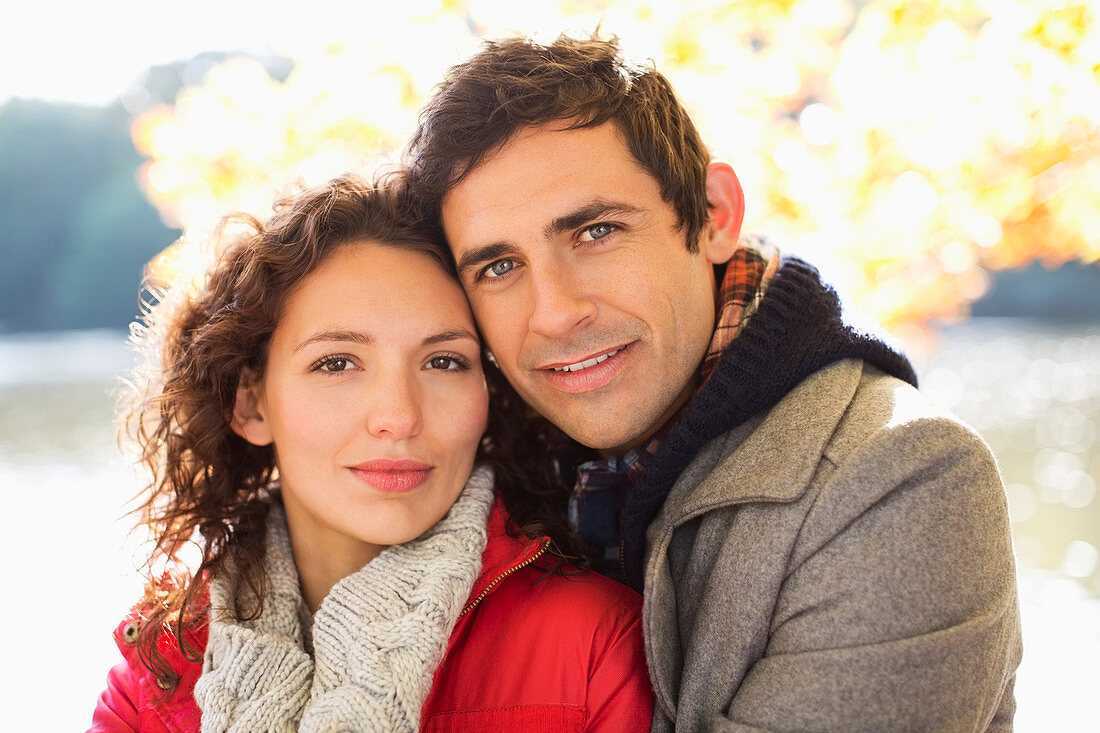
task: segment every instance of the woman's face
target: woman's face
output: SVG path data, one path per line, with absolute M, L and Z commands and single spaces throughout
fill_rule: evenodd
M 289 524 L 297 553 L 301 543 L 367 561 L 387 546 L 412 540 L 437 523 L 452 506 L 470 474 L 481 435 L 486 428 L 488 396 L 479 358 L 480 346 L 468 304 L 461 289 L 429 255 L 368 242 L 356 242 L 339 248 L 289 294 L 269 346 L 266 373 L 255 386 L 238 392 L 234 429 L 253 443 L 273 442 Z

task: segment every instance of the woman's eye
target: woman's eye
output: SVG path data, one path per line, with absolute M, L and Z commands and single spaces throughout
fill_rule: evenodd
M 584 230 L 582 237 L 582 241 L 591 241 L 601 239 L 612 233 L 615 229 L 614 224 L 604 223 L 593 225 Z
M 323 359 L 317 363 L 315 369 L 319 371 L 331 373 L 337 373 L 349 370 L 354 367 L 351 361 L 348 357 L 336 356 L 338 357 L 330 357 Z
M 464 369 L 466 366 L 454 357 L 446 356 L 437 356 L 429 360 L 428 365 L 429 369 L 445 370 L 452 371 Z
M 515 268 L 515 261 L 510 259 L 503 259 L 494 262 L 487 266 L 483 272 L 483 275 L 488 278 L 494 278 L 503 276 Z

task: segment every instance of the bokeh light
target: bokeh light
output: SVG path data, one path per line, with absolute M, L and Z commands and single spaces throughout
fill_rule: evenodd
M 748 195 L 747 231 L 766 232 L 818 264 L 860 310 L 887 326 L 916 353 L 923 391 L 975 427 L 991 445 L 1004 475 L 1019 574 L 1025 653 L 1017 682 L 1017 731 L 1096 729 L 1095 690 L 1100 657 L 1100 335 L 1096 320 L 1073 324 L 962 320 L 999 270 L 1076 261 L 1096 265 L 1100 250 L 1100 4 L 1093 0 L 416 0 L 367 7 L 322 0 L 289 14 L 278 7 L 202 3 L 173 11 L 171 22 L 135 1 L 112 13 L 63 9 L 67 21 L 56 29 L 69 56 L 31 65 L 76 79 L 75 65 L 113 45 L 157 50 L 141 63 L 160 63 L 194 54 L 200 25 L 217 34 L 203 49 L 252 48 L 254 56 L 202 53 L 179 64 L 184 90 L 167 106 L 154 74 L 138 81 L 117 100 L 133 118 L 131 139 L 146 161 L 137 174 L 143 191 L 167 222 L 185 235 L 153 260 L 154 285 L 186 281 L 202 271 L 214 242 L 207 235 L 224 213 L 238 209 L 265 218 L 274 199 L 298 186 L 396 161 L 422 105 L 447 68 L 475 51 L 482 39 L 523 33 L 548 42 L 562 32 L 616 34 L 628 55 L 650 60 L 672 80 L 715 156 L 732 162 Z M 35 335 L 0 338 L 0 477 L 14 517 L 29 517 L 1 549 L 13 558 L 35 547 L 47 560 L 12 564 L 12 585 L 29 597 L 53 597 L 58 577 L 79 606 L 11 604 L 11 628 L 61 628 L 81 645 L 65 678 L 75 692 L 60 703 L 12 711 L 17 729 L 71 729 L 86 722 L 106 669 L 119 656 L 109 632 L 138 591 L 141 533 L 123 542 L 122 506 L 141 483 L 125 459 L 114 458 L 109 384 L 132 363 L 117 332 L 73 333 L 57 338 Z M 57 670 L 36 634 L 16 638 L 10 685 L 22 699 L 40 694 L 33 683 Z M 64 509 L 52 530 L 65 542 L 41 542 L 44 494 Z M 103 100 L 135 70 L 119 65 L 109 84 L 94 84 Z M 32 76 L 11 55 L 16 81 Z
M 768 0 L 738 3 L 574 0 L 509 3 L 492 0 L 423 0 L 407 5 L 404 14 L 317 47 L 291 50 L 295 67 L 284 81 L 276 81 L 255 61 L 234 58 L 213 67 L 199 85 L 183 90 L 174 106 L 148 110 L 134 122 L 134 141 L 151 162 L 140 173 L 145 190 L 167 221 L 188 231 L 203 230 L 230 208 L 266 215 L 272 200 L 296 183 L 315 183 L 348 169 L 368 169 L 395 156 L 414 125 L 417 112 L 444 70 L 473 51 L 480 39 L 521 32 L 546 41 L 565 31 L 614 33 L 632 56 L 652 59 L 677 87 L 716 156 L 732 161 L 747 191 L 749 228 L 777 234 L 789 249 L 809 254 L 860 308 L 902 336 L 913 338 L 926 323 L 957 320 L 989 289 L 989 271 L 1040 262 L 1051 267 L 1072 259 L 1093 263 L 1100 252 L 1100 38 L 1092 4 L 1083 0 Z

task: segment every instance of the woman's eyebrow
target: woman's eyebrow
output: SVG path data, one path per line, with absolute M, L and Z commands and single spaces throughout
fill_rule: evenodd
M 293 352 L 297 352 L 309 345 L 319 342 L 350 342 L 371 345 L 375 342 L 375 338 L 371 335 L 364 332 L 348 330 L 327 330 L 310 336 L 304 339 L 293 347 Z
M 346 330 L 327 330 L 307 337 L 297 344 L 292 350 L 296 352 L 312 344 L 320 342 L 347 342 L 373 345 L 376 341 L 375 337 L 365 332 Z M 471 330 L 461 327 L 445 330 L 427 337 L 422 342 L 423 346 L 465 339 L 480 343 L 480 339 Z
M 424 345 L 432 345 L 456 340 L 469 339 L 480 345 L 480 340 L 474 333 L 467 329 L 459 327 L 454 329 L 449 329 L 425 338 L 422 343 Z

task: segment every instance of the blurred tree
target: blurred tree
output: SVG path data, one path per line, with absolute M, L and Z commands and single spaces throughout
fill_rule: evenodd
M 1023 268 L 1000 270 L 995 273 L 989 292 L 985 297 L 973 304 L 972 316 L 1015 317 L 1069 321 L 1095 322 L 1100 319 L 1100 267 L 1077 262 L 1070 262 L 1052 270 L 1037 263 Z
M 121 93 L 117 104 L 104 108 L 15 99 L 0 106 L 0 222 L 0 331 L 51 330 L 96 327 L 124 327 L 137 313 L 139 284 L 145 264 L 180 234 L 167 227 L 139 189 L 135 177 L 143 161 L 131 142 L 130 126 L 134 115 L 152 107 L 172 103 L 181 89 L 201 82 L 209 70 L 240 54 L 210 51 L 188 59 L 151 67 Z M 264 73 L 277 80 L 284 79 L 294 64 L 288 57 L 269 55 L 257 59 Z
M 525 33 L 546 42 L 563 30 L 615 33 L 631 57 L 653 60 L 683 97 L 713 154 L 731 160 L 747 192 L 747 228 L 778 234 L 786 247 L 810 256 L 864 310 L 905 338 L 919 339 L 925 324 L 961 318 L 988 290 L 994 272 L 1039 261 L 1049 268 L 1073 260 L 1095 264 L 1100 254 L 1100 54 L 1095 2 L 1087 0 L 633 0 L 532 0 L 520 4 L 489 0 L 416 0 L 387 23 L 335 34 L 323 48 L 297 48 L 294 69 L 282 80 L 234 60 L 213 67 L 201 82 L 182 91 L 174 105 L 151 108 L 134 123 L 134 144 L 150 159 L 140 175 L 144 189 L 163 216 L 201 239 L 213 219 L 227 209 L 243 209 L 263 217 L 290 178 L 315 183 L 402 145 L 430 88 L 481 39 Z
M 1085 0 L 757 0 L 751 2 L 632 0 L 539 0 L 509 4 L 493 0 L 415 0 L 387 23 L 334 31 L 330 42 L 285 56 L 250 57 L 216 51 L 150 69 L 107 110 L 14 100 L 0 109 L 0 330 L 120 325 L 133 313 L 139 265 L 175 237 L 156 220 L 131 182 L 136 168 L 140 187 L 164 220 L 188 233 L 157 265 L 191 263 L 193 246 L 226 210 L 245 210 L 264 218 L 273 199 L 299 183 L 316 183 L 349 169 L 372 169 L 402 146 L 424 100 L 449 66 L 469 54 L 483 38 L 525 32 L 547 41 L 566 28 L 580 33 L 598 26 L 617 34 L 629 56 L 652 59 L 683 95 L 714 154 L 732 161 L 747 191 L 749 229 L 779 234 L 785 246 L 813 258 L 854 301 L 905 338 L 932 321 L 963 317 L 1003 271 L 1039 261 L 1048 269 L 1077 259 L 1095 271 L 1100 245 L 1100 40 L 1095 7 Z M 1057 272 L 1059 299 L 1072 302 L 1060 285 L 1089 282 Z M 1033 269 L 1011 286 L 1032 288 Z
M 174 103 L 181 88 L 200 84 L 210 70 L 229 59 L 241 56 L 240 53 L 209 50 L 188 58 L 150 66 L 136 78 L 129 88 L 121 93 L 120 100 L 128 112 L 135 114 L 158 105 L 170 105 Z M 286 56 L 246 54 L 260 62 L 272 78 L 281 81 L 288 76 L 294 65 L 293 61 Z
M 45 291 L 44 314 L 47 325 L 62 325 L 66 328 L 121 327 L 133 320 L 139 311 L 138 290 L 144 266 L 154 254 L 168 244 L 174 236 L 164 226 L 155 210 L 142 198 L 136 189 L 132 170 L 116 171 L 75 204 L 68 238 L 69 249 L 52 267 Z
M 122 107 L 96 108 L 14 99 L 0 107 L 0 222 L 0 323 L 0 330 L 35 330 L 100 326 L 124 327 L 135 311 L 142 264 L 176 238 L 142 197 L 133 177 L 141 161 L 128 136 L 129 117 Z

